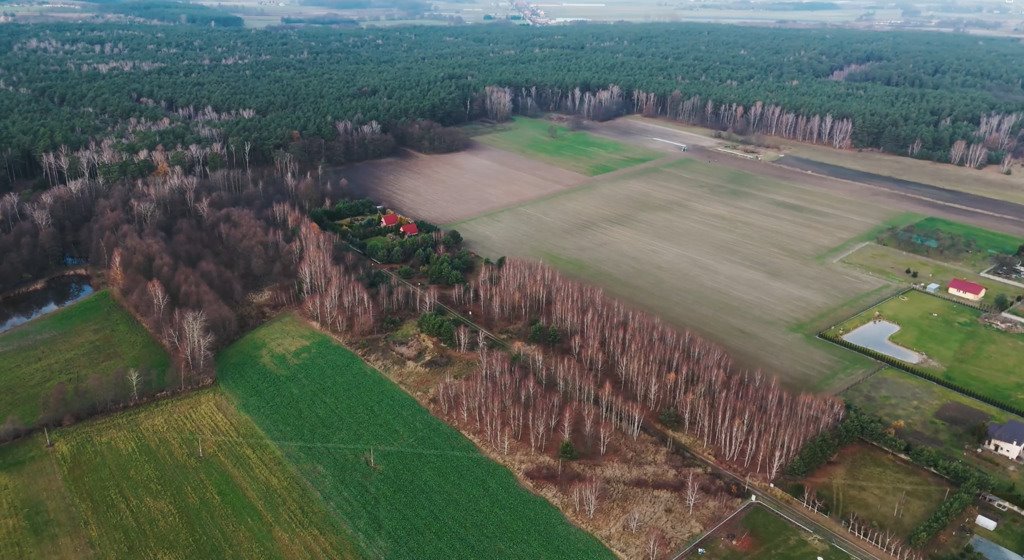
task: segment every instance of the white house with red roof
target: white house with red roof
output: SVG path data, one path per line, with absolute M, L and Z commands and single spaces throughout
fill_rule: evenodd
M 397 225 L 399 221 L 399 216 L 393 213 L 390 213 L 382 215 L 381 220 L 381 227 L 391 227 Z
M 959 278 L 955 278 L 949 282 L 948 293 L 972 301 L 979 301 L 986 295 L 986 288 L 978 284 Z
M 412 236 L 418 234 L 418 228 L 416 224 L 411 222 L 405 224 L 400 227 L 400 231 L 407 236 Z

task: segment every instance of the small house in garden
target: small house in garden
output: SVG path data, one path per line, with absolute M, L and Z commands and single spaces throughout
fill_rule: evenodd
M 1024 449 L 1024 423 L 1013 420 L 1001 424 L 993 423 L 988 426 L 987 433 L 987 438 L 983 447 L 1012 460 L 1024 461 L 1022 453 Z
M 980 301 L 984 296 L 986 292 L 986 288 L 978 284 L 959 278 L 955 278 L 949 282 L 948 293 L 972 301 Z
M 382 215 L 381 220 L 381 227 L 391 227 L 397 225 L 399 220 L 399 215 L 392 213 Z
M 400 227 L 400 231 L 407 236 L 411 236 L 415 235 L 419 233 L 418 228 L 416 224 L 411 222 L 405 224 Z

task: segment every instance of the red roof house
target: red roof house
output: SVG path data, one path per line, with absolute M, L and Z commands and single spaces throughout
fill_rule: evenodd
M 414 223 L 408 223 L 401 226 L 400 231 L 404 233 L 407 236 L 412 236 L 418 234 L 418 226 Z
M 398 223 L 399 219 L 398 215 L 393 213 L 384 214 L 381 219 L 381 223 L 382 227 L 390 227 L 395 225 Z
M 982 299 L 986 292 L 986 288 L 978 284 L 959 278 L 955 278 L 950 281 L 948 288 L 948 292 L 953 295 L 974 301 L 978 301 Z

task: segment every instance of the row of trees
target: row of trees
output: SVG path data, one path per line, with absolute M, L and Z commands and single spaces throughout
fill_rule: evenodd
M 563 333 L 564 343 L 546 352 L 532 351 L 528 357 L 538 386 L 554 392 L 558 398 L 577 404 L 584 419 L 593 404 L 598 406 L 601 423 L 609 422 L 630 437 L 638 437 L 645 419 L 669 410 L 680 419 L 679 428 L 714 450 L 717 457 L 743 471 L 774 478 L 807 441 L 842 418 L 843 406 L 837 399 L 806 394 L 794 395 L 780 388 L 775 380 L 758 372 L 740 371 L 720 348 L 689 332 L 673 330 L 655 318 L 605 296 L 600 290 L 566 278 L 543 264 L 510 258 L 502 267 L 486 266 L 470 289 L 458 291 L 457 302 L 470 305 L 485 321 L 497 327 L 516 325 L 525 329 L 536 317 Z M 530 414 L 531 400 L 521 402 L 522 414 Z
M 130 118 L 140 123 L 123 147 L 129 151 L 216 141 L 240 154 L 248 142 L 252 162 L 270 162 L 277 150 L 292 150 L 301 158 L 331 157 L 325 145 L 339 138 L 334 123 L 347 118 L 360 126 L 375 121 L 393 138 L 431 151 L 456 149 L 464 141 L 459 134 L 418 122 L 424 118 L 447 126 L 486 116 L 500 120 L 511 114 L 559 108 L 600 120 L 626 112 L 655 114 L 744 133 L 772 134 L 837 146 L 868 147 L 940 161 L 957 160 L 956 142 L 965 141 L 962 163 L 1001 162 L 1016 155 L 1023 111 L 1021 69 L 1012 63 L 1023 55 L 1019 42 L 995 38 L 980 44 L 967 36 L 849 30 L 777 30 L 701 24 L 587 25 L 553 28 L 472 26 L 450 29 L 406 29 L 342 30 L 307 28 L 260 31 L 166 26 L 157 34 L 140 33 L 132 24 L 7 25 L 0 41 L 0 102 L 0 176 L 4 182 L 41 173 L 40 155 L 64 144 L 76 149 L 125 126 Z M 209 107 L 219 114 L 239 114 L 237 119 L 192 121 L 178 111 L 186 107 Z M 839 79 L 828 79 L 842 69 L 852 69 Z M 714 36 L 715 48 L 705 48 L 708 38 Z

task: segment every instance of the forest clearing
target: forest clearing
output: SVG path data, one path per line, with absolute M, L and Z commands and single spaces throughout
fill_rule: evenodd
M 435 223 L 449 223 L 555 193 L 582 183 L 587 176 L 482 144 L 474 143 L 468 149 L 453 153 L 426 156 L 409 151 L 395 157 L 365 162 L 337 169 L 334 173 L 348 181 L 348 191 L 355 197 L 369 197 L 381 203 Z
M 128 312 L 121 308 L 108 291 L 101 291 L 67 307 L 35 320 L 0 335 L 0 410 L 17 418 L 25 426 L 34 425 L 42 413 L 60 422 L 65 414 L 73 414 L 75 409 L 70 402 L 73 391 L 93 391 L 105 395 L 131 392 L 122 375 L 131 367 L 140 370 L 140 393 L 149 393 L 164 388 L 170 361 L 165 351 Z M 53 392 L 58 383 L 63 388 Z
M 829 329 L 830 334 L 841 335 L 875 320 L 882 319 L 899 325 L 899 330 L 891 336 L 892 343 L 922 354 L 926 359 L 915 366 L 952 384 L 1007 406 L 1018 406 L 1024 399 L 1024 382 L 1017 373 L 1024 370 L 1024 334 L 1000 330 L 981 321 L 983 311 L 937 296 L 913 290 L 883 302 Z
M 55 446 L 46 448 L 44 433 L 0 448 L 0 544 L 0 557 L 97 558 L 189 557 L 232 558 L 358 558 L 346 528 L 333 519 L 323 503 L 250 420 L 238 412 L 219 390 L 210 389 L 68 428 L 49 431 Z
M 870 444 L 857 443 L 843 448 L 836 458 L 812 473 L 803 481 L 804 486 L 824 503 L 824 509 L 837 520 L 848 520 L 852 517 L 894 533 L 901 538 L 907 538 L 913 530 L 930 517 L 947 496 L 953 487 L 942 478 Z
M 866 360 L 813 340 L 814 329 L 801 326 L 834 314 L 887 286 L 884 282 L 856 272 L 846 272 L 816 258 L 850 238 L 876 227 L 894 212 L 871 204 L 688 159 L 589 184 L 543 200 L 453 224 L 465 235 L 470 247 L 486 256 L 519 255 L 543 259 L 570 274 L 597 283 L 620 297 L 656 312 L 670 322 L 700 331 L 727 347 L 745 365 L 767 369 L 791 385 L 822 390 L 839 385 L 868 366 Z
M 430 414 L 413 399 L 347 349 L 292 316 L 283 316 L 257 329 L 224 351 L 217 361 L 221 382 L 243 412 L 253 417 L 270 439 L 280 442 L 284 454 L 358 538 L 360 546 L 371 557 L 422 559 L 471 559 L 523 554 L 532 558 L 587 559 L 615 557 L 598 540 L 567 522 L 553 505 L 523 489 L 510 472 L 481 453 L 471 442 Z

